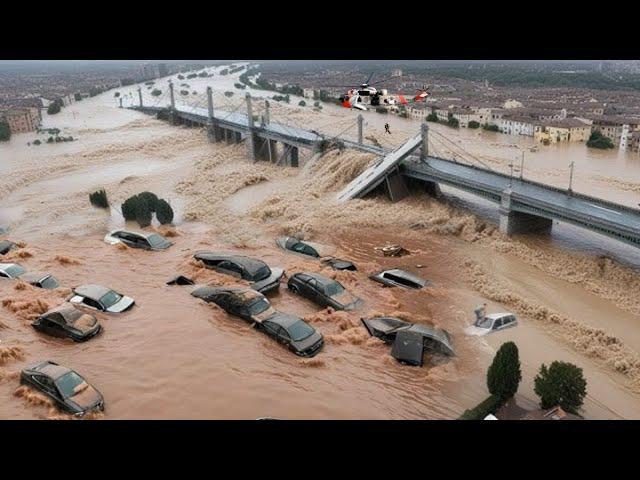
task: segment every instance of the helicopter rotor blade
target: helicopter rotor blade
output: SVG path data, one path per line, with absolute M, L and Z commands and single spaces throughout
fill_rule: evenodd
M 371 72 L 366 81 L 365 84 L 370 85 L 371 78 L 373 77 L 374 73 L 375 72 Z

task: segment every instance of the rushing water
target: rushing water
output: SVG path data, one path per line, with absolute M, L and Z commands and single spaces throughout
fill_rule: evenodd
M 217 154 L 221 147 L 208 144 L 202 130 L 174 127 L 128 110 L 118 110 L 111 92 L 72 106 L 44 122 L 77 136 L 77 142 L 27 147 L 36 134 L 17 135 L 0 148 L 0 226 L 11 227 L 4 237 L 27 244 L 9 257 L 30 270 L 50 271 L 63 285 L 57 293 L 16 286 L 15 281 L 0 282 L 0 333 L 0 349 L 20 353 L 3 358 L 0 368 L 0 418 L 58 418 L 58 414 L 31 394 L 16 395 L 18 372 L 27 364 L 48 358 L 76 369 L 105 395 L 107 418 L 453 418 L 485 397 L 484 373 L 495 349 L 508 338 L 518 342 L 523 366 L 522 400 L 533 404 L 532 379 L 540 364 L 561 358 L 583 366 L 590 386 L 584 413 L 591 418 L 639 418 L 640 404 L 628 386 L 628 379 L 581 353 L 531 317 L 522 314 L 519 327 L 481 340 L 462 333 L 470 321 L 470 311 L 485 298 L 470 286 L 468 274 L 461 266 L 469 256 L 528 301 L 612 333 L 633 351 L 640 351 L 640 329 L 634 307 L 612 295 L 605 300 L 598 284 L 590 290 L 567 274 L 573 262 L 605 255 L 630 268 L 640 267 L 638 251 L 579 229 L 556 224 L 550 237 L 522 237 L 512 252 L 492 248 L 493 243 L 470 243 L 457 236 L 403 228 L 355 227 L 349 214 L 326 219 L 325 229 L 315 224 L 315 239 L 360 266 L 360 271 L 336 274 L 345 287 L 366 301 L 361 311 L 332 313 L 290 293 L 284 286 L 270 298 L 277 309 L 304 317 L 326 336 L 326 348 L 312 360 L 301 360 L 246 324 L 189 295 L 189 287 L 165 286 L 166 280 L 177 274 L 192 276 L 199 282 L 229 283 L 231 279 L 200 268 L 190 260 L 195 249 L 234 251 L 260 258 L 291 273 L 305 270 L 320 271 L 320 263 L 281 252 L 273 242 L 287 224 L 308 223 L 289 208 L 279 215 L 259 216 L 262 206 L 276 204 L 274 196 L 294 196 L 309 169 L 293 172 L 252 165 L 245 159 Z M 590 153 L 581 145 L 547 147 L 525 155 L 525 175 L 562 184 L 569 161 L 576 161 L 576 184 L 584 191 L 629 204 L 636 202 L 640 163 L 629 155 L 612 152 Z M 122 315 L 98 315 L 106 331 L 87 343 L 77 344 L 40 335 L 29 326 L 29 318 L 64 301 L 71 287 L 85 283 L 102 283 L 136 299 L 136 307 Z M 444 327 L 453 335 L 457 356 L 446 362 L 427 361 L 425 368 L 402 367 L 389 356 L 390 347 L 371 340 L 360 324 L 360 317 L 383 313 Z M 118 248 L 101 241 L 108 230 L 125 225 L 116 207 L 128 196 L 148 189 L 170 200 L 176 211 L 174 246 L 161 253 Z M 436 126 L 499 170 L 530 145 L 530 140 L 465 130 L 455 132 Z M 434 282 L 434 286 L 418 292 L 386 288 L 367 279 L 367 275 L 386 267 L 403 267 Z M 307 128 L 343 130 L 354 118 L 353 112 L 329 106 L 321 113 L 291 107 L 292 123 L 304 121 Z M 397 144 L 418 126 L 416 122 L 366 112 L 367 127 L 382 143 Z M 446 199 L 458 211 L 469 212 L 490 224 L 497 224 L 496 207 L 454 190 L 444 189 Z M 233 77 L 187 80 L 198 93 L 193 101 L 201 101 L 207 84 L 214 85 L 219 103 L 235 81 Z M 114 206 L 109 213 L 89 207 L 87 193 L 105 186 Z M 332 200 L 311 189 L 302 210 L 309 223 L 317 222 L 318 205 Z M 356 213 L 373 225 L 390 212 L 384 199 Z M 375 248 L 388 242 L 404 244 L 413 254 L 398 258 L 383 257 Z M 407 217 L 424 215 L 414 203 L 401 203 L 393 214 Z M 528 256 L 532 251 L 558 259 L 556 271 Z M 193 221 L 193 199 L 210 208 L 200 221 Z M 238 246 L 238 225 L 251 234 L 252 242 Z M 273 105 L 273 116 L 285 122 L 286 106 Z M 392 135 L 382 134 L 385 120 L 392 124 Z M 268 180 L 245 179 L 261 171 Z M 490 301 L 490 310 L 510 308 Z M 127 99 L 136 87 L 120 89 Z M 627 276 L 617 280 L 619 294 Z M 440 222 L 459 222 L 444 215 Z M 145 87 L 145 101 L 154 101 Z M 318 177 L 312 184 L 331 180 Z

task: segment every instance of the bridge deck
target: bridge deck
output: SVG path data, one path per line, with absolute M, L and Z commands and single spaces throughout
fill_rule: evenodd
M 527 210 L 526 206 L 546 211 L 548 217 L 559 218 L 573 217 L 583 223 L 591 222 L 600 226 L 619 230 L 640 239 L 640 211 L 624 206 L 579 194 L 570 195 L 564 190 L 514 178 L 511 184 L 511 200 L 526 205 L 521 210 Z M 471 166 L 429 156 L 428 163 L 413 160 L 403 163 L 402 173 L 409 177 L 425 180 L 437 181 L 466 189 L 483 190 L 495 196 L 494 201 L 498 201 L 502 192 L 509 188 L 510 180 L 509 176 Z

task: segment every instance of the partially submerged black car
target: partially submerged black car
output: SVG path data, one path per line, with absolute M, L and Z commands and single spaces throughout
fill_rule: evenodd
M 455 356 L 449 333 L 444 330 L 421 324 L 412 323 L 393 317 L 375 317 L 367 319 L 362 319 L 364 326 L 371 335 L 381 339 L 386 343 L 393 343 L 392 356 L 402 362 L 421 366 L 424 350 L 446 356 Z M 421 358 L 418 364 L 416 358 Z M 419 337 L 421 341 L 415 341 Z
M 20 377 L 20 384 L 29 385 L 50 398 L 64 411 L 80 417 L 91 411 L 104 411 L 104 400 L 102 395 L 81 376 L 73 370 L 50 361 L 45 361 L 22 370 Z
M 337 281 L 316 273 L 302 272 L 291 276 L 288 281 L 288 287 L 293 293 L 297 293 L 306 298 L 323 307 L 330 306 L 338 310 L 351 310 L 361 305 L 362 300 L 347 292 L 343 286 Z
M 53 289 L 59 286 L 57 279 L 51 275 L 46 273 L 32 272 L 28 272 L 20 265 L 13 263 L 0 263 L 0 278 L 19 279 L 34 286 L 45 289 Z
M 147 250 L 163 250 L 168 248 L 174 244 L 156 232 L 137 232 L 125 230 L 113 230 L 105 236 L 104 241 L 112 245 L 122 243 L 132 248 L 139 248 Z
M 375 281 L 383 284 L 387 286 L 397 286 L 409 289 L 420 289 L 430 284 L 430 282 L 402 269 L 392 269 L 388 270 L 385 270 L 377 274 L 371 275 L 369 278 Z
M 70 305 L 63 306 L 50 310 L 33 321 L 32 325 L 35 329 L 52 336 L 59 337 L 67 337 L 77 342 L 86 341 L 101 332 L 102 328 L 95 316 L 83 312 Z
M 284 236 L 276 239 L 276 244 L 283 249 L 296 253 L 317 258 L 321 257 L 316 248 L 294 237 Z
M 220 287 L 202 286 L 195 289 L 191 294 L 208 302 L 214 303 L 230 314 L 244 319 L 255 324 L 255 327 L 287 346 L 292 351 L 299 356 L 312 357 L 318 353 L 324 344 L 323 336 L 303 320 L 295 316 L 276 311 L 271 305 L 266 297 L 259 292 L 250 288 L 238 287 Z
M 256 290 L 262 293 L 266 293 L 279 288 L 280 281 L 284 274 L 283 268 L 275 268 L 271 269 L 266 263 L 260 260 L 240 255 L 227 255 L 214 252 L 204 251 L 194 254 L 195 259 L 203 262 L 206 267 L 217 271 L 226 274 L 252 282 L 251 287 Z
M 349 261 L 340 259 L 332 257 L 328 257 L 321 260 L 321 263 L 330 267 L 335 270 L 342 270 L 357 271 L 356 265 Z
M 8 240 L 2 240 L 4 241 L 0 241 L 0 255 L 4 255 L 8 253 L 11 249 L 15 248 L 18 246 L 16 244 Z

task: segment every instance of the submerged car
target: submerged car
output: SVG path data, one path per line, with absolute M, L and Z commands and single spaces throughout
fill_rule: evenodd
M 226 274 L 252 282 L 251 287 L 259 292 L 264 293 L 278 289 L 280 281 L 284 274 L 283 268 L 271 268 L 264 262 L 260 260 L 240 255 L 226 255 L 207 251 L 194 254 L 195 259 L 203 262 L 206 267 L 217 271 Z
M 0 263 L 0 278 L 19 279 L 34 286 L 45 289 L 53 289 L 59 286 L 57 279 L 51 275 L 46 273 L 32 272 L 28 272 L 20 265 L 13 263 Z
M 492 332 L 512 327 L 517 325 L 517 320 L 514 314 L 504 312 L 506 313 L 496 313 L 487 315 L 483 318 L 476 320 L 472 326 L 468 327 L 465 331 L 467 334 L 475 336 L 482 336 Z
M 291 276 L 288 281 L 288 287 L 293 293 L 297 293 L 306 298 L 323 307 L 330 306 L 338 310 L 351 310 L 361 305 L 362 300 L 347 292 L 343 286 L 337 281 L 316 273 L 302 272 Z
M 74 288 L 72 296 L 67 300 L 71 303 L 110 313 L 118 313 L 123 312 L 131 308 L 136 303 L 133 299 L 123 295 L 109 288 L 98 285 L 84 285 Z
M 389 270 L 385 270 L 369 277 L 371 279 L 387 286 L 397 286 L 410 289 L 420 289 L 430 284 L 430 282 L 402 269 L 391 269 Z
M 45 361 L 22 370 L 19 383 L 33 387 L 53 400 L 59 408 L 76 416 L 80 417 L 91 411 L 104 411 L 104 400 L 102 395 L 81 376 L 73 370 L 50 361 Z
M 122 243 L 132 248 L 140 248 L 148 250 L 163 250 L 168 248 L 174 244 L 159 234 L 154 232 L 153 233 L 143 232 L 136 232 L 124 230 L 113 230 L 104 237 L 104 241 L 112 245 Z
M 8 253 L 11 249 L 15 248 L 18 246 L 16 244 L 8 240 L 3 240 L 5 241 L 0 241 L 0 255 L 4 255 Z
M 286 250 L 303 255 L 319 258 L 320 256 L 316 248 L 315 248 L 308 243 L 306 243 L 294 237 L 284 236 L 276 239 L 276 244 L 282 248 L 282 249 Z
M 398 341 L 398 335 L 402 332 L 412 332 L 410 336 L 402 335 L 398 347 L 398 352 L 404 352 L 407 357 L 413 358 L 415 352 L 419 351 L 421 357 L 424 348 L 430 352 L 448 356 L 455 356 L 455 351 L 451 343 L 451 338 L 449 333 L 444 330 L 421 324 L 417 324 L 408 322 L 395 317 L 375 317 L 367 319 L 361 319 L 369 334 L 382 340 L 386 343 L 394 343 Z M 414 347 L 412 339 L 417 338 L 414 333 L 421 337 L 420 348 Z M 402 349 L 400 346 L 406 342 Z
M 95 316 L 83 312 L 69 305 L 56 308 L 49 311 L 42 315 L 32 322 L 32 326 L 37 330 L 52 336 L 59 337 L 67 337 L 77 342 L 86 341 L 101 332 L 102 328 Z
M 303 320 L 295 316 L 279 312 L 273 308 L 266 297 L 259 292 L 250 288 L 240 287 L 220 287 L 202 286 L 195 289 L 191 294 L 208 302 L 214 303 L 230 314 L 244 319 L 255 324 L 257 328 L 286 346 L 297 355 L 307 357 L 315 356 L 320 350 L 324 344 L 323 336 Z
M 321 260 L 322 264 L 329 266 L 335 270 L 342 270 L 357 271 L 356 265 L 349 261 L 331 257 L 328 257 Z

